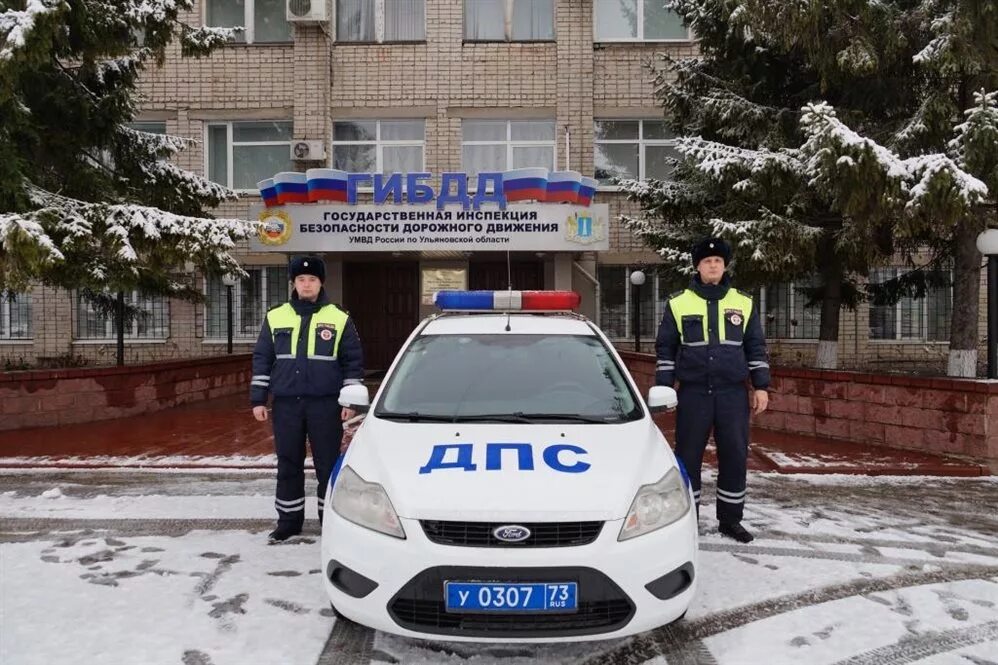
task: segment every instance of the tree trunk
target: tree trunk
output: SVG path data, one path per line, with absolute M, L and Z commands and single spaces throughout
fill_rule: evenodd
M 823 285 L 823 295 L 821 307 L 819 341 L 815 363 L 815 367 L 819 369 L 836 369 L 838 365 L 838 343 L 839 323 L 842 300 L 842 291 L 843 269 L 838 257 L 834 255 L 832 247 L 834 240 L 830 240 L 824 244 L 824 255 L 828 260 L 820 266 Z
M 976 240 L 979 230 L 976 218 L 970 217 L 960 222 L 955 230 L 954 241 L 953 300 L 947 375 L 957 377 L 975 377 L 977 373 L 978 333 L 981 257 L 976 248 Z

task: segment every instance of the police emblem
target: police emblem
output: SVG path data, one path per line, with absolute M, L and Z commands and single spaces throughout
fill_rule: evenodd
M 333 334 L 331 330 L 327 328 L 324 328 L 319 331 L 319 335 L 322 340 L 327 341 L 332 340 Z
M 741 310 L 726 310 L 726 312 L 728 319 L 732 325 L 739 326 L 741 325 L 743 321 L 742 314 Z
M 283 211 L 275 211 L 266 209 L 259 214 L 260 225 L 258 229 L 258 237 L 261 243 L 265 245 L 277 246 L 285 244 L 290 238 L 292 231 L 292 221 L 289 215 Z

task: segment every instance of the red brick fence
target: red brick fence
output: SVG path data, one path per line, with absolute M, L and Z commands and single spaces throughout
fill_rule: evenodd
M 0 430 L 87 422 L 151 412 L 185 403 L 233 394 L 248 390 L 251 372 L 249 354 L 145 364 L 135 366 L 21 371 L 0 373 Z
M 998 464 L 998 383 L 978 380 L 922 377 L 804 369 L 774 368 L 769 410 L 753 421 L 754 426 L 769 430 L 880 445 L 903 449 L 962 456 Z M 643 391 L 653 383 L 655 359 L 652 355 L 620 352 Z

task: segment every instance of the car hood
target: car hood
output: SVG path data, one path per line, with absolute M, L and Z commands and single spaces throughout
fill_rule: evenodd
M 649 418 L 625 424 L 434 424 L 393 422 L 369 417 L 359 430 L 343 462 L 367 481 L 383 485 L 397 513 L 404 518 L 483 521 L 570 521 L 623 519 L 640 485 L 656 482 L 677 463 L 663 436 Z

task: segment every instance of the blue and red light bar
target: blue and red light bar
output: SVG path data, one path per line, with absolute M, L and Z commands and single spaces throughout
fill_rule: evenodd
M 573 291 L 439 291 L 434 294 L 434 303 L 442 310 L 478 311 L 564 311 L 577 309 L 581 301 L 580 295 Z

